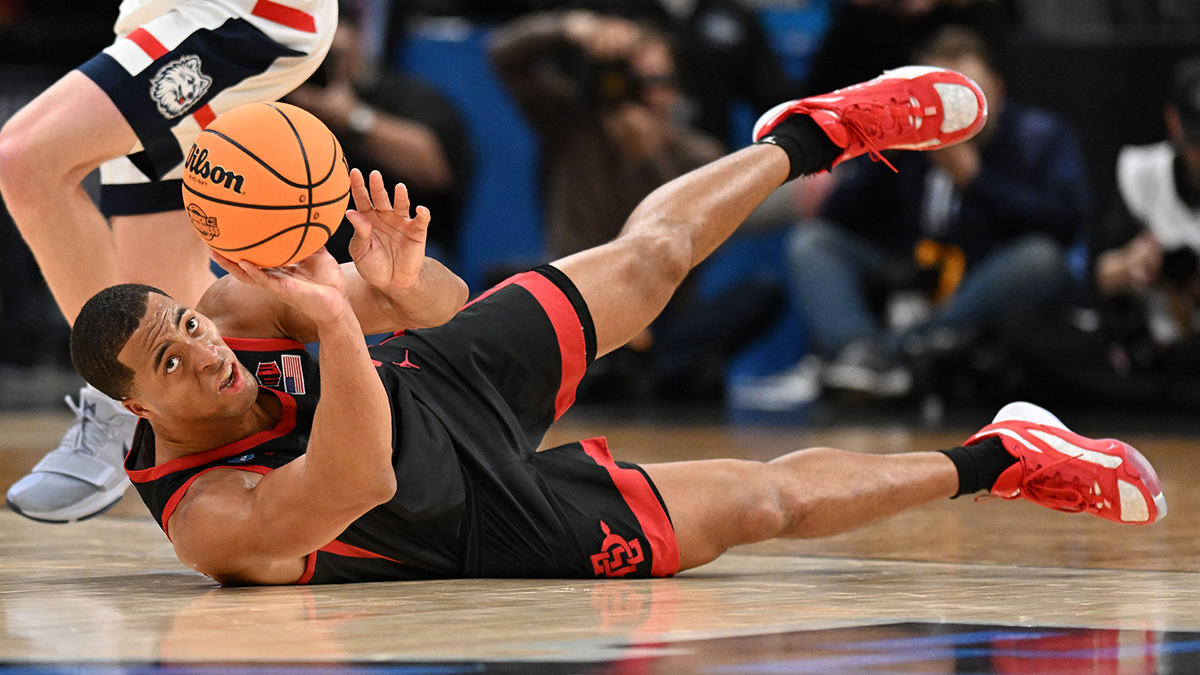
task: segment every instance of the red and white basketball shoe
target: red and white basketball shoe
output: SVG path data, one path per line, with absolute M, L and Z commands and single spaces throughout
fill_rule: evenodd
M 826 94 L 782 103 L 762 115 L 754 125 L 753 140 L 758 141 L 765 137 L 782 121 L 795 114 L 810 115 L 835 144 L 846 151 L 832 163 L 835 165 L 864 153 L 896 170 L 880 153 L 889 149 L 931 150 L 949 146 L 972 137 L 984 126 L 987 116 L 987 99 L 974 81 L 952 70 L 923 66 L 907 66 L 885 72 L 877 78 Z
M 1152 466 L 1136 449 L 1121 441 L 1113 439 L 1088 439 L 1072 432 L 1056 417 L 1045 409 L 1027 402 L 1014 402 L 1003 407 L 990 424 L 968 439 L 964 445 L 969 445 L 990 437 L 999 438 L 1007 451 L 1017 459 L 1016 463 L 1002 473 L 992 489 L 992 494 L 1007 499 L 1024 498 L 1048 508 L 1066 512 L 1087 512 L 1115 522 L 1144 525 L 1158 521 L 1168 513 L 1160 482 Z

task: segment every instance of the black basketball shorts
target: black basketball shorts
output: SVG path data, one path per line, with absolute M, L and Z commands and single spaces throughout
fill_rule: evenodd
M 442 424 L 431 433 L 429 447 L 441 445 L 441 434 L 448 435 L 467 489 L 467 503 L 460 530 L 464 577 L 538 577 L 586 578 L 670 576 L 679 570 L 679 551 L 667 510 L 651 481 L 638 466 L 613 460 L 602 437 L 536 452 L 547 430 L 574 402 L 575 389 L 596 352 L 595 331 L 586 304 L 569 278 L 553 266 L 545 266 L 513 277 L 468 304 L 451 322 L 437 328 L 401 333 L 370 350 L 374 358 L 397 369 L 384 377 L 403 377 L 406 391 Z M 404 447 L 399 452 L 426 452 L 422 447 Z

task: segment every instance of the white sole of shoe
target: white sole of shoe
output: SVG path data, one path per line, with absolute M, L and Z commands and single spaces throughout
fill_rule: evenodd
M 63 524 L 81 521 L 100 515 L 114 506 L 122 497 L 131 484 L 127 477 L 120 484 L 110 489 L 99 492 L 73 505 L 69 508 L 50 512 L 38 512 L 21 509 L 11 500 L 6 500 L 8 507 L 20 515 L 35 521 L 58 524 Z

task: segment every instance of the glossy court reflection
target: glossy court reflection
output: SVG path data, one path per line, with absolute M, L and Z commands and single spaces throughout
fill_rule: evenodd
M 1195 645 L 1200 629 L 1200 529 L 1200 467 L 1192 439 L 1155 436 L 1130 439 L 1160 468 L 1173 512 L 1154 528 L 1129 528 L 1085 517 L 1069 517 L 1022 503 L 949 501 L 834 539 L 778 542 L 741 549 L 705 567 L 666 580 L 473 580 L 225 590 L 184 568 L 140 504 L 128 500 L 114 514 L 68 527 L 49 527 L 0 511 L 0 664 L 0 672 L 70 673 L 344 672 L 440 673 L 463 672 L 543 673 L 1101 673 L 1200 672 Z M 899 429 L 750 429 L 602 426 L 578 423 L 553 430 L 547 444 L 605 433 L 624 460 L 645 461 L 724 456 L 764 459 L 798 447 L 826 445 L 881 453 L 949 446 L 965 438 L 965 433 L 925 434 Z M 39 439 L 0 422 L 0 483 L 23 473 L 40 457 Z M 40 421 L 48 436 L 62 431 Z

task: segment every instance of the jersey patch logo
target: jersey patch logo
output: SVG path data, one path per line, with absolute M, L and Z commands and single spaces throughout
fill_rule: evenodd
M 255 374 L 256 379 L 261 386 L 278 389 L 281 378 L 281 372 L 277 363 L 273 361 L 268 362 L 259 362 Z
M 203 74 L 201 70 L 201 58 L 195 54 L 182 57 L 163 66 L 150 81 L 150 93 L 161 115 L 168 120 L 177 118 L 189 109 L 206 94 L 213 82 L 212 78 Z
M 248 453 L 250 454 L 243 455 L 227 460 L 227 463 L 234 464 L 239 464 L 247 462 L 254 458 L 254 453 Z
M 287 393 L 295 395 L 301 395 L 305 394 L 305 385 L 300 356 L 297 355 L 281 354 L 283 382 L 283 390 Z
M 590 556 L 596 576 L 605 576 L 610 578 L 621 577 L 636 572 L 636 565 L 644 560 L 644 555 L 639 539 L 627 540 L 620 536 L 611 532 L 609 527 L 604 521 L 600 521 L 601 528 L 606 536 L 602 543 L 602 552 Z

